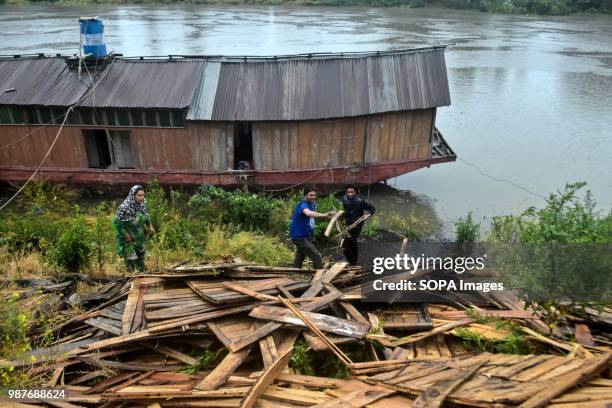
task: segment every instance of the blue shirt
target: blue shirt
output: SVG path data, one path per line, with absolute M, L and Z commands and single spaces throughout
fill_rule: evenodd
M 296 207 L 290 225 L 290 239 L 305 238 L 311 238 L 314 232 L 315 222 L 314 218 L 308 217 L 302 211 L 307 208 L 312 211 L 316 211 L 316 203 L 309 203 L 305 200 L 302 200 Z

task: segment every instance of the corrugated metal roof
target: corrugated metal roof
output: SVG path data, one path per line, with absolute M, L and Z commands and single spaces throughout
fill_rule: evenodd
M 269 57 L 225 57 L 187 56 L 168 60 L 115 58 L 96 77 L 95 93 L 91 91 L 89 77 L 83 73 L 79 79 L 76 71 L 69 69 L 63 58 L 21 58 L 0 60 L 0 105 L 17 105 L 69 106 L 84 98 L 78 105 L 114 108 L 189 109 L 187 119 L 194 120 L 238 121 L 305 120 L 357 116 L 388 112 L 421 109 L 450 105 L 450 99 L 443 46 L 416 50 L 400 50 L 378 53 L 332 54 Z M 11 88 L 16 88 L 10 92 L 2 92 Z
M 197 90 L 191 107 L 187 115 L 187 120 L 192 120 L 196 119 L 201 120 L 210 120 L 212 116 L 217 86 L 221 68 L 221 63 L 217 62 L 208 62 L 204 68 L 200 84 Z
M 239 62 L 222 62 L 214 102 L 212 116 L 201 115 L 200 99 L 196 99 L 190 110 L 189 118 L 195 120 L 239 121 L 302 120 L 356 116 L 395 111 L 422 109 L 450 105 L 450 98 L 443 47 L 413 52 L 334 58 L 300 59 L 258 62 L 251 61 Z M 205 79 L 200 85 L 200 94 L 212 92 Z M 201 87 L 207 83 L 207 90 Z
M 192 60 L 167 61 L 135 60 L 116 60 L 107 70 L 96 87 L 95 92 L 91 92 L 79 105 L 89 107 L 93 106 L 105 108 L 133 108 L 182 109 L 189 106 L 198 87 L 205 62 Z
M 12 60 L 0 60 L 0 104 L 5 105 L 67 106 L 76 103 L 81 96 L 85 93 L 88 87 L 89 80 L 79 79 L 77 72 L 70 70 L 64 60 L 59 58 L 20 58 Z

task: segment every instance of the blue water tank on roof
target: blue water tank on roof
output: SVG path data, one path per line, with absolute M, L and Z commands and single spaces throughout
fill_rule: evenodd
M 103 38 L 104 26 L 102 20 L 98 17 L 81 17 L 79 20 L 80 28 L 80 32 L 83 37 L 83 51 L 84 55 L 88 55 L 95 58 L 102 58 L 107 56 L 106 44 L 104 43 Z

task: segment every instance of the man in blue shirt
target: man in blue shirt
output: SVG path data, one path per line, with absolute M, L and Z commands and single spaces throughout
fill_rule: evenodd
M 312 260 L 314 269 L 321 269 L 323 266 L 322 256 L 311 241 L 314 230 L 316 218 L 330 218 L 334 215 L 333 211 L 325 213 L 320 213 L 316 211 L 316 202 L 317 190 L 311 187 L 304 189 L 305 198 L 295 207 L 290 226 L 290 238 L 296 247 L 296 251 L 294 263 L 294 267 L 301 268 L 306 255 Z

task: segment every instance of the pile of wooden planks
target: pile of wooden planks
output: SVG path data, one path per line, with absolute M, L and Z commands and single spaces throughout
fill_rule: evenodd
M 574 343 L 549 338 L 536 331 L 541 323 L 514 298 L 478 299 L 480 315 L 512 319 L 525 325 L 530 338 L 564 355 L 512 355 L 469 352 L 455 334 L 458 329 L 469 328 L 485 339 L 500 339 L 508 334 L 502 329 L 480 323 L 454 300 L 452 304 L 361 304 L 357 284 L 362 271 L 341 262 L 319 271 L 253 265 L 238 263 L 185 265 L 107 285 L 113 296 L 99 296 L 101 304 L 55 328 L 56 341 L 47 348 L 35 350 L 6 363 L 33 376 L 47 375 L 47 386 L 66 388 L 69 397 L 48 404 L 63 407 L 87 406 L 120 407 L 301 407 L 340 408 L 377 407 L 438 407 L 446 403 L 483 407 L 513 406 L 532 407 L 546 406 L 565 407 L 609 406 L 612 402 L 611 353 L 606 345 Z M 299 359 L 304 347 L 327 356 L 345 367 L 349 378 L 341 379 L 305 375 L 291 359 Z M 350 346 L 362 353 L 349 352 Z M 28 401 L 35 405 L 43 401 Z

